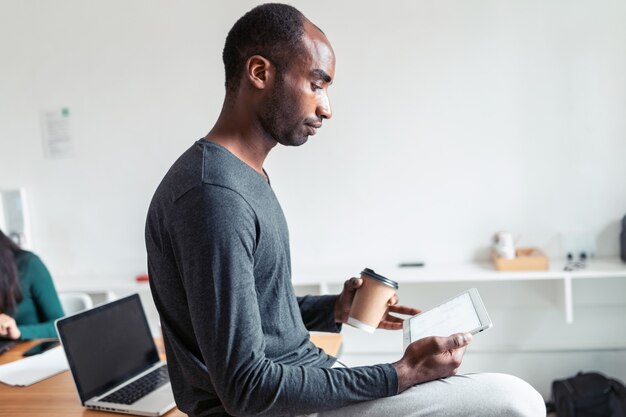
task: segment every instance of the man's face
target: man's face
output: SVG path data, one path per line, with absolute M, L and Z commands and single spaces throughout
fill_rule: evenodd
M 310 135 L 314 135 L 321 126 L 324 119 L 329 119 L 332 115 L 328 97 L 327 90 L 334 77 L 335 59 L 333 50 L 325 36 L 312 24 L 305 22 L 305 32 L 303 39 L 305 53 L 303 57 L 296 62 L 290 64 L 289 68 L 281 74 L 277 74 L 276 81 L 263 104 L 260 115 L 260 121 L 264 130 L 277 142 L 287 146 L 298 146 L 304 144 Z

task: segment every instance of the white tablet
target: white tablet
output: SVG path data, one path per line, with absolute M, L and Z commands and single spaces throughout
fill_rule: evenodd
M 459 332 L 475 334 L 491 327 L 492 323 L 476 288 L 472 288 L 453 298 L 433 308 L 405 320 L 403 324 L 404 340 L 404 350 L 412 342 L 428 336 L 442 336 L 446 337 Z

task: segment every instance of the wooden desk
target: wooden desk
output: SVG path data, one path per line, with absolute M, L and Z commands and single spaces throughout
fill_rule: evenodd
M 76 416 L 93 417 L 113 416 L 114 414 L 86 409 L 81 404 L 70 371 L 65 371 L 50 378 L 26 387 L 13 387 L 0 383 L 0 416 L 5 417 L 34 417 L 38 416 L 55 417 L 72 417 Z M 0 364 L 8 363 L 22 358 L 22 353 L 37 343 L 37 340 L 22 342 L 0 356 Z M 179 417 L 187 415 L 174 408 L 165 416 L 170 417 Z
M 322 349 L 329 355 L 336 357 L 340 354 L 343 339 L 341 334 L 331 333 L 317 332 L 313 332 L 309 335 L 311 336 L 311 341 L 318 347 Z
M 39 416 L 54 417 L 72 417 L 76 416 L 89 417 L 98 417 L 122 415 L 92 410 L 82 407 L 70 371 L 68 370 L 27 387 L 13 387 L 0 383 L 0 417 L 35 417 Z M 313 334 L 311 338 L 315 344 L 321 347 L 331 354 L 337 354 L 341 343 L 341 335 Z M 0 355 L 0 365 L 8 363 L 22 358 L 22 353 L 39 342 L 34 340 L 20 343 L 4 354 Z M 175 408 L 164 416 L 170 417 L 181 417 L 187 415 Z

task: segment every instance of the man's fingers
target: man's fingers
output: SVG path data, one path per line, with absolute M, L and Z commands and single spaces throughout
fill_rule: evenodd
M 457 368 L 461 365 L 467 346 L 464 346 L 460 348 L 455 350 L 451 350 L 451 363 Z
M 452 350 L 461 348 L 467 346 L 472 340 L 472 335 L 469 333 L 458 333 L 454 334 L 447 338 L 444 338 L 443 344 L 444 350 Z
M 418 309 L 406 306 L 396 305 L 390 305 L 389 307 L 389 311 L 392 312 L 400 314 L 409 315 L 413 316 L 414 315 L 418 314 L 422 311 Z
M 386 317 L 379 323 L 378 328 L 388 330 L 398 330 L 402 329 L 404 320 L 401 319 L 390 315 Z
M 398 330 L 402 329 L 402 323 L 397 323 L 389 321 L 384 321 L 379 324 L 378 328 L 380 329 L 389 330 Z
M 388 301 L 387 305 L 389 306 L 393 306 L 397 304 L 399 301 L 399 299 L 397 295 L 395 293 Z
M 401 325 L 404 321 L 404 319 L 391 315 L 388 314 L 384 319 L 383 321 L 388 322 L 400 323 Z
M 345 283 L 344 287 L 349 290 L 355 290 L 362 286 L 363 280 L 360 278 L 353 277 L 348 280 Z
M 460 353 L 462 355 L 466 346 L 471 342 L 472 338 L 471 334 L 467 333 L 459 333 L 446 337 L 427 337 L 412 343 L 416 343 L 422 344 L 421 348 L 433 354 L 437 354 L 452 351 L 452 354 L 458 350 L 463 349 Z

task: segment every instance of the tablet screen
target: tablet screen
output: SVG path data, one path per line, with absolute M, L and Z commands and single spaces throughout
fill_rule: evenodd
M 432 309 L 411 318 L 409 322 L 410 326 L 411 342 L 429 336 L 442 336 L 446 337 L 452 334 L 462 332 L 469 332 L 480 327 L 481 323 L 468 292 L 466 292 L 457 297 L 446 302 Z

